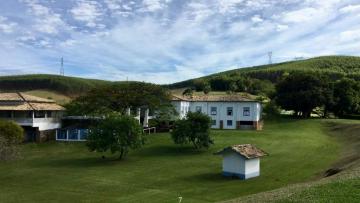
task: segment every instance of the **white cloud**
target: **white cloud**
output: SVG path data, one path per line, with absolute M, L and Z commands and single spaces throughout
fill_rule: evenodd
M 338 10 L 342 13 L 349 13 L 356 12 L 360 12 L 360 4 L 355 4 L 357 5 L 350 5 L 343 7 L 340 9 Z
M 142 4 L 143 6 L 143 8 L 141 10 L 145 12 L 154 12 L 165 9 L 167 6 L 171 1 L 172 0 L 143 0 Z
M 287 30 L 289 27 L 290 26 L 286 25 L 279 24 L 276 26 L 276 30 L 280 32 L 283 31 Z
M 260 16 L 261 15 L 256 15 L 252 17 L 251 20 L 253 23 L 260 23 L 264 21 Z
M 108 8 L 111 10 L 117 10 L 121 8 L 121 6 L 122 0 L 105 0 L 104 2 L 106 3 Z
M 71 9 L 70 11 L 73 16 L 73 18 L 79 21 L 85 22 L 87 26 L 92 28 L 96 27 L 98 23 L 104 14 L 102 10 L 101 5 L 95 1 L 87 1 L 81 0 L 83 1 L 78 1 L 76 6 Z
M 282 16 L 284 22 L 291 23 L 301 23 L 313 20 L 319 14 L 319 10 L 309 7 L 310 8 L 305 8 L 298 10 L 287 12 Z
M 29 6 L 29 10 L 28 12 L 35 16 L 36 16 L 34 21 L 35 21 L 34 27 L 37 31 L 42 32 L 48 34 L 58 34 L 60 29 L 61 30 L 67 30 L 69 29 L 66 24 L 61 18 L 61 15 L 54 12 L 49 8 L 39 4 L 37 0 L 24 0 L 25 3 Z
M 354 30 L 350 30 L 344 31 L 340 33 L 340 41 L 343 42 L 352 42 L 356 40 L 360 40 L 360 29 L 356 29 Z
M 224 14 L 229 13 L 235 13 L 237 10 L 237 6 L 245 1 L 243 0 L 220 0 L 216 3 L 218 3 L 217 7 L 218 7 L 220 13 Z
M 17 25 L 17 23 L 11 22 L 9 22 L 7 18 L 2 16 L 0 16 L 0 31 L 4 33 L 9 34 L 13 32 L 14 32 L 15 29 Z

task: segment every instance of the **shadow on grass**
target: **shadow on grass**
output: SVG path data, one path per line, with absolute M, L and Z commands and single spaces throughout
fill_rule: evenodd
M 164 145 L 162 146 L 156 146 L 148 147 L 138 152 L 137 154 L 143 156 L 167 156 L 171 157 L 178 156 L 188 156 L 205 154 L 209 151 L 205 149 L 201 149 L 199 150 L 195 149 L 191 146 L 170 146 Z
M 189 181 L 207 182 L 210 183 L 218 183 L 232 181 L 240 181 L 242 180 L 237 177 L 226 177 L 222 175 L 221 171 L 217 171 L 219 172 L 211 172 L 199 174 L 194 175 L 185 177 L 184 180 Z
M 100 157 L 91 157 L 79 158 L 73 157 L 75 158 L 59 159 L 52 159 L 40 162 L 36 162 L 32 165 L 36 167 L 42 166 L 58 168 L 80 168 L 101 167 L 109 167 L 121 165 L 126 164 L 127 164 L 132 161 L 130 159 L 129 161 L 126 157 L 121 160 L 114 158 L 114 157 L 103 159 Z

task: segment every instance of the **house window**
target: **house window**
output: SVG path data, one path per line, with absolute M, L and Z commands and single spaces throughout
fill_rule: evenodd
M 200 106 L 196 106 L 196 112 L 202 112 L 202 107 Z
M 35 111 L 35 116 L 34 114 L 35 118 L 45 118 L 45 111 Z
M 233 125 L 233 121 L 231 120 L 227 120 L 227 126 L 232 126 Z
M 11 116 L 11 111 L 0 111 L 0 118 L 10 118 Z
M 244 107 L 243 110 L 243 116 L 250 116 L 250 107 Z
M 211 115 L 217 115 L 217 107 L 211 107 Z
M 69 135 L 68 139 L 73 140 L 78 140 L 78 130 L 76 129 L 70 129 L 68 132 L 68 137 Z
M 212 126 L 216 126 L 216 120 L 212 120 Z
M 46 112 L 47 114 L 48 119 L 49 118 L 53 117 L 52 111 L 48 111 Z
M 227 107 L 227 116 L 232 116 L 233 114 L 233 107 Z
M 88 135 L 88 130 L 86 129 L 81 129 L 79 130 L 80 132 L 80 140 L 86 140 Z

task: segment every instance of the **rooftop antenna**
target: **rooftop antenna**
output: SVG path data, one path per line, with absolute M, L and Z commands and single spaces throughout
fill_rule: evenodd
M 64 76 L 64 66 L 63 68 L 64 62 L 63 57 L 61 57 L 61 62 L 60 75 L 63 76 Z
M 273 52 L 271 51 L 269 52 L 268 53 L 268 61 L 269 59 L 268 64 L 272 64 L 272 56 Z

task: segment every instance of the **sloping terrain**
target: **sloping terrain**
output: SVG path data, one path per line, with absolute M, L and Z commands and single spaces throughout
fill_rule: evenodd
M 360 199 L 360 121 L 342 120 L 337 120 L 335 121 L 326 121 L 327 131 L 329 135 L 334 137 L 344 144 L 345 147 L 343 148 L 340 159 L 321 175 L 320 179 L 314 181 L 292 185 L 282 188 L 266 192 L 256 194 L 227 201 L 228 203 L 243 202 L 358 202 Z

